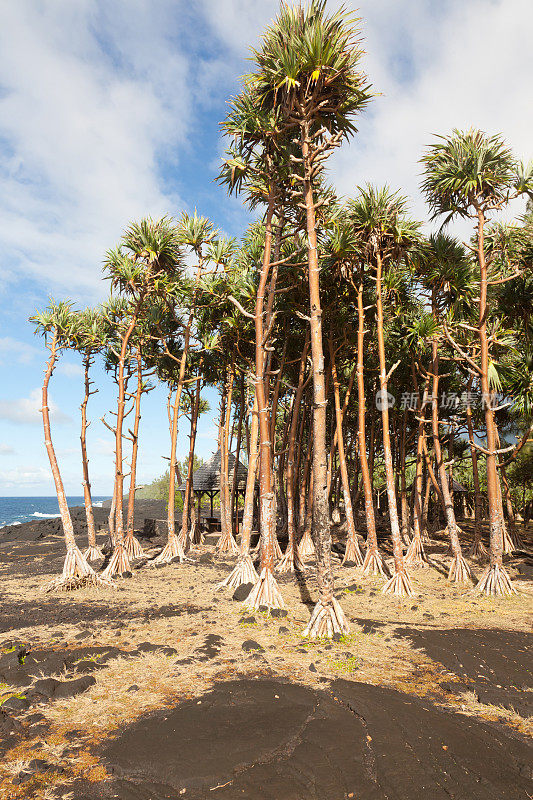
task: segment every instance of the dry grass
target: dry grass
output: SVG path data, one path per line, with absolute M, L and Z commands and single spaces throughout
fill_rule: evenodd
M 395 635 L 396 627 L 411 626 L 419 629 L 484 628 L 530 631 L 533 592 L 526 580 L 515 581 L 520 594 L 516 597 L 496 599 L 474 594 L 471 589 L 448 584 L 445 577 L 450 560 L 442 543 L 427 548 L 434 567 L 411 569 L 415 598 L 400 599 L 380 594 L 384 579 L 362 575 L 360 569 L 345 569 L 335 560 L 336 593 L 351 625 L 351 633 L 337 642 L 304 640 L 301 635 L 318 594 L 313 570 L 306 573 L 304 588 L 292 577 L 280 577 L 280 587 L 289 615 L 278 620 L 259 612 L 249 613 L 231 599 L 232 590 L 217 590 L 216 586 L 233 568 L 235 558 L 217 555 L 212 564 L 174 563 L 160 570 L 143 568 L 130 580 L 118 581 L 118 589 L 83 588 L 70 595 L 60 594 L 53 598 L 58 610 L 73 603 L 104 604 L 110 617 L 79 624 L 57 622 L 49 626 L 32 624 L 0 637 L 5 642 L 12 638 L 60 649 L 94 645 L 119 647 L 125 653 L 94 672 L 97 684 L 79 696 L 38 707 L 52 726 L 44 740 L 28 738 L 9 752 L 0 767 L 0 796 L 15 800 L 30 798 L 55 800 L 54 785 L 67 783 L 82 774 L 89 780 L 104 780 L 106 775 L 91 746 L 149 711 L 174 704 L 181 699 L 201 695 L 218 681 L 245 675 L 274 675 L 321 689 L 320 678 L 346 677 L 434 699 L 457 711 L 504 723 L 523 733 L 531 732 L 531 720 L 523 720 L 505 709 L 482 705 L 470 697 L 454 695 L 441 689 L 444 669 L 412 646 L 409 639 Z M 3 568 L 2 586 L 6 602 L 42 603 L 39 588 L 48 576 L 17 573 L 15 559 L 10 569 Z M 11 780 L 32 758 L 43 758 L 66 769 L 64 774 L 47 773 L 17 788 Z M 208 661 L 195 652 L 210 633 L 222 636 L 220 653 Z M 138 644 L 147 641 L 176 648 L 179 656 L 170 658 L 161 653 L 132 653 Z M 64 754 L 71 744 L 64 735 L 75 729 L 84 732 L 75 743 L 82 748 L 76 756 Z M 242 642 L 253 638 L 264 649 L 258 653 L 243 652 Z M 174 614 L 163 617 L 160 608 L 176 606 Z M 90 630 L 90 639 L 75 640 L 81 630 Z M 214 547 L 204 546 L 195 552 L 214 552 Z M 175 664 L 185 657 L 193 659 L 191 664 Z M 18 687 L 6 687 L 0 691 L 17 693 Z M 255 623 L 240 622 L 253 615 Z M 122 617 L 121 628 L 113 621 Z M 150 620 L 144 615 L 151 608 Z M 471 561 L 478 574 L 481 569 Z

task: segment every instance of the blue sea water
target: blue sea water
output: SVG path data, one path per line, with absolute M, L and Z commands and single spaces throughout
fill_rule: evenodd
M 51 497 L 0 497 L 0 527 L 19 524 L 40 519 L 59 517 L 59 510 L 57 497 Z M 83 505 L 83 496 L 68 496 L 67 500 L 69 507 Z M 92 503 L 97 506 L 109 497 L 95 496 Z

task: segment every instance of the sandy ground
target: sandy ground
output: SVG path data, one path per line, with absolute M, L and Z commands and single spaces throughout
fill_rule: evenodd
M 531 613 L 533 606 L 533 559 L 518 554 L 507 563 L 518 591 L 517 597 L 494 600 L 447 583 L 447 544 L 437 537 L 427 550 L 433 565 L 412 570 L 415 598 L 400 600 L 380 594 L 382 579 L 363 577 L 359 569 L 343 567 L 335 558 L 336 593 L 351 624 L 351 634 L 336 642 L 303 640 L 301 635 L 317 596 L 315 574 L 311 564 L 303 575 L 278 577 L 289 613 L 281 617 L 249 611 L 216 584 L 230 572 L 235 558 L 218 555 L 211 543 L 191 550 L 188 562 L 158 569 L 143 564 L 113 589 L 83 589 L 72 593 L 42 594 L 40 587 L 62 568 L 62 539 L 48 533 L 43 538 L 0 543 L 0 699 L 6 712 L 0 723 L 0 738 L 4 732 L 3 759 L 0 768 L 1 798 L 124 798 L 205 797 L 325 798 L 386 798 L 387 750 L 378 758 L 375 782 L 360 788 L 350 795 L 350 780 L 328 790 L 314 773 L 293 783 L 285 776 L 285 790 L 267 793 L 268 773 L 249 775 L 237 786 L 231 757 L 201 780 L 169 775 L 160 785 L 136 776 L 105 748 L 165 709 L 185 708 L 184 703 L 206 703 L 212 692 L 238 684 L 246 688 L 260 720 L 265 698 L 250 695 L 250 681 L 264 680 L 297 685 L 311 693 L 302 700 L 286 699 L 284 715 L 290 728 L 298 703 L 327 708 L 327 699 L 311 702 L 310 697 L 336 699 L 337 686 L 363 687 L 352 701 L 378 709 L 401 701 L 396 713 L 411 713 L 413 708 L 436 715 L 431 724 L 454 718 L 454 725 L 478 725 L 469 737 L 478 742 L 480 764 L 491 757 L 485 725 L 508 761 L 508 772 L 492 780 L 482 797 L 533 797 L 533 786 L 522 750 L 532 730 Z M 40 676 L 67 682 L 81 674 L 94 676 L 96 682 L 74 697 L 34 700 L 31 687 Z M 231 736 L 221 729 L 214 711 L 210 727 L 231 754 Z M 423 784 L 398 789 L 398 797 L 416 797 Z M 28 654 L 17 667 L 12 659 L 26 646 Z M 212 789 L 210 782 L 230 776 L 227 785 Z M 187 717 L 192 739 L 199 724 Z M 218 695 L 208 708 L 226 705 Z M 533 527 L 523 535 L 531 545 Z M 472 561 L 473 571 L 479 575 L 482 567 Z M 299 733 L 307 743 L 315 735 Z M 333 712 L 322 712 L 332 725 Z M 309 761 L 319 764 L 309 749 Z

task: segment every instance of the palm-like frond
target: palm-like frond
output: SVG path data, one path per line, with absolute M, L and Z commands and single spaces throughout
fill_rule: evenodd
M 447 220 L 456 215 L 468 216 L 476 204 L 486 209 L 494 207 L 507 199 L 516 181 L 518 166 L 510 149 L 500 135 L 490 136 L 481 131 L 472 129 L 465 132 L 454 129 L 450 136 L 436 136 L 438 141 L 428 147 L 421 160 L 424 167 L 424 177 L 422 183 L 422 190 L 435 217 L 447 213 Z

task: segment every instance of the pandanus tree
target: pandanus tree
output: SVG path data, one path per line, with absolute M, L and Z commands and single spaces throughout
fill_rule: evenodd
M 71 303 L 51 301 L 50 306 L 43 312 L 37 313 L 30 318 L 35 327 L 35 332 L 42 335 L 49 353 L 42 389 L 42 414 L 45 444 L 57 495 L 61 520 L 67 552 L 61 576 L 56 577 L 43 587 L 44 592 L 56 589 L 72 589 L 87 584 L 110 583 L 103 577 L 96 574 L 76 544 L 72 520 L 69 510 L 63 483 L 52 438 L 48 390 L 50 380 L 61 352 L 70 345 L 75 335 Z
M 343 11 L 327 14 L 325 0 L 313 0 L 307 7 L 282 5 L 279 15 L 263 36 L 260 48 L 254 52 L 255 71 L 249 79 L 263 105 L 278 111 L 283 124 L 293 137 L 301 155 L 291 157 L 293 168 L 294 203 L 304 212 L 307 243 L 311 347 L 313 370 L 313 534 L 317 558 L 319 599 L 304 634 L 312 637 L 347 632 L 348 625 L 342 609 L 334 596 L 331 563 L 331 541 L 327 481 L 326 419 L 327 403 L 325 384 L 319 273 L 320 269 L 317 247 L 317 204 L 321 203 L 315 192 L 324 163 L 333 150 L 346 138 L 355 132 L 354 118 L 371 99 L 368 84 L 360 68 L 361 51 L 356 22 Z
M 491 310 L 489 302 L 489 287 L 509 278 L 491 270 L 494 263 L 488 254 L 485 239 L 487 218 L 508 205 L 510 200 L 522 194 L 533 195 L 533 164 L 526 169 L 517 163 L 511 151 L 500 136 L 490 136 L 478 130 L 460 131 L 454 130 L 450 136 L 442 137 L 428 148 L 422 159 L 424 174 L 422 187 L 434 216 L 446 215 L 446 221 L 459 216 L 473 221 L 475 225 L 475 253 L 479 286 L 477 333 L 479 344 L 479 358 L 470 364 L 478 376 L 484 404 L 486 436 L 486 447 L 475 445 L 486 457 L 490 536 L 490 551 L 489 564 L 477 586 L 477 590 L 486 594 L 507 595 L 515 591 L 502 561 L 504 520 L 498 471 L 498 450 L 493 397 L 490 384 L 490 370 L 491 358 L 488 327 Z
M 87 418 L 87 409 L 90 396 L 95 393 L 97 389 L 91 389 L 90 371 L 96 356 L 105 344 L 106 328 L 100 310 L 88 308 L 80 312 L 74 312 L 72 320 L 70 347 L 78 351 L 82 357 L 84 380 L 84 394 L 81 405 L 81 425 L 80 438 L 82 462 L 84 502 L 87 526 L 88 546 L 84 553 L 87 560 L 92 561 L 105 558 L 97 544 L 89 472 L 89 460 L 87 452 L 87 430 L 90 424 Z
M 131 572 L 129 561 L 124 542 L 123 501 L 124 468 L 122 443 L 123 437 L 123 424 L 126 399 L 124 380 L 124 369 L 130 341 L 148 297 L 161 295 L 170 279 L 180 272 L 183 260 L 181 245 L 175 225 L 167 216 L 155 221 L 149 218 L 131 224 L 125 232 L 119 245 L 107 253 L 104 265 L 105 275 L 111 282 L 112 291 L 119 290 L 127 302 L 127 311 L 123 324 L 116 330 L 121 344 L 118 353 L 118 393 L 115 435 L 115 485 L 114 490 L 116 507 L 114 552 L 104 573 L 106 577 Z
M 381 413 L 385 475 L 394 560 L 394 573 L 381 591 L 399 596 L 412 594 L 411 582 L 404 563 L 398 515 L 394 472 L 390 436 L 388 384 L 391 374 L 387 369 L 384 329 L 383 294 L 384 271 L 394 270 L 419 239 L 419 224 L 408 218 L 406 211 L 407 203 L 406 199 L 384 187 L 380 189 L 369 186 L 360 190 L 360 196 L 350 203 L 350 219 L 360 244 L 367 271 L 373 271 L 375 281 L 376 301 L 376 331 L 378 347 L 380 392 L 377 398 Z
M 255 397 L 259 429 L 260 522 L 261 528 L 261 573 L 246 602 L 250 609 L 265 605 L 271 608 L 284 608 L 285 606 L 274 576 L 275 556 L 275 534 L 274 493 L 272 469 L 272 420 L 269 414 L 268 383 L 265 373 L 267 362 L 266 346 L 270 326 L 265 317 L 265 298 L 273 264 L 273 226 L 281 233 L 280 211 L 283 207 L 283 189 L 279 173 L 283 172 L 282 149 L 284 142 L 280 141 L 275 112 L 270 106 L 260 104 L 248 86 L 241 95 L 234 99 L 231 110 L 224 124 L 224 130 L 235 139 L 233 147 L 229 150 L 219 179 L 232 191 L 244 192 L 250 207 L 265 205 L 266 209 L 262 237 L 262 255 L 260 263 L 254 313 L 255 335 Z
M 336 217 L 328 245 L 331 261 L 331 265 L 340 276 L 356 293 L 357 325 L 356 354 L 356 368 L 358 403 L 357 432 L 359 455 L 364 496 L 364 505 L 367 534 L 366 544 L 367 548 L 362 564 L 364 574 L 391 576 L 378 546 L 374 508 L 372 484 L 367 455 L 366 422 L 366 396 L 364 374 L 364 364 L 365 358 L 364 339 L 368 322 L 365 317 L 365 304 L 368 299 L 368 277 L 365 273 L 364 247 L 362 250 L 351 220 L 349 206 L 342 208 Z M 356 541 L 352 534 L 352 548 L 348 539 L 345 558 L 358 562 L 355 546 Z M 352 309 L 352 302 L 347 298 L 347 308 Z
M 445 510 L 447 529 L 453 556 L 447 579 L 454 582 L 469 582 L 472 578 L 470 568 L 463 557 L 459 536 L 460 531 L 456 521 L 453 498 L 442 452 L 439 413 L 439 353 L 442 346 L 443 335 L 439 327 L 440 316 L 446 312 L 456 295 L 465 296 L 469 287 L 470 269 L 464 248 L 453 238 L 441 233 L 428 238 L 416 255 L 416 269 L 417 277 L 428 292 L 432 315 L 435 326 L 432 338 L 431 371 L 431 421 L 433 445 L 439 479 Z

